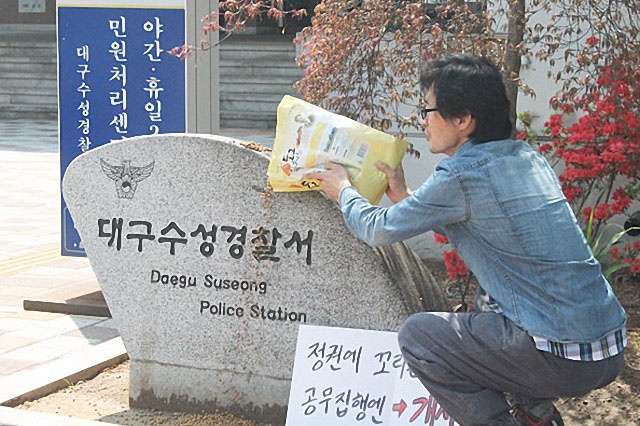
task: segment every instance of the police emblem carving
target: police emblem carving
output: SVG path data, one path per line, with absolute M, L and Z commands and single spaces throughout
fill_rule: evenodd
M 108 163 L 101 158 L 100 163 L 102 169 L 106 176 L 107 176 L 115 182 L 117 194 L 119 198 L 125 198 L 129 199 L 133 198 L 137 187 L 138 183 L 150 176 L 153 171 L 155 162 L 154 161 L 145 166 L 137 167 L 131 167 L 131 160 L 123 160 L 121 166 L 115 166 Z

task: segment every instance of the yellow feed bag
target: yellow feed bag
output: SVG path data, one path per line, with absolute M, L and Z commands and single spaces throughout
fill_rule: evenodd
M 387 186 L 387 177 L 374 166 L 377 161 L 382 161 L 394 169 L 400 164 L 408 146 L 407 142 L 340 115 L 333 113 L 291 96 L 284 96 L 277 109 L 277 123 L 275 140 L 267 175 L 270 184 L 275 192 L 307 191 L 322 189 L 318 180 L 305 178 L 306 174 L 315 169 L 324 169 L 324 165 L 330 162 L 341 164 L 348 172 L 353 185 L 363 197 L 374 204 L 379 203 Z

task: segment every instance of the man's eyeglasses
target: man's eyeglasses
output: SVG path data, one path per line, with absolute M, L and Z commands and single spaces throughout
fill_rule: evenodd
M 420 110 L 421 116 L 423 120 L 426 119 L 427 116 L 429 112 L 439 111 L 438 110 L 438 108 L 421 108 Z

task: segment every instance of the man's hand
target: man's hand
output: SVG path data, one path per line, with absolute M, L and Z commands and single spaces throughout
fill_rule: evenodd
M 374 165 L 388 177 L 388 186 L 386 192 L 386 194 L 393 203 L 396 203 L 407 197 L 411 194 L 411 190 L 407 186 L 405 181 L 404 172 L 401 164 L 395 169 L 380 161 L 379 161 Z
M 345 168 L 338 164 L 334 163 L 327 163 L 325 166 L 327 170 L 320 170 L 306 174 L 306 177 L 314 179 L 318 179 L 321 183 L 323 192 L 330 198 L 337 201 L 341 190 L 352 185 L 351 184 L 348 174 Z

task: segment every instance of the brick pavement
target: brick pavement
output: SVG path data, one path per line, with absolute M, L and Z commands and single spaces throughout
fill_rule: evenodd
M 25 400 L 41 396 L 75 381 L 89 377 L 106 366 L 115 364 L 126 358 L 126 352 L 112 319 L 105 317 L 73 315 L 23 310 L 24 299 L 55 297 L 63 300 L 100 290 L 87 258 L 60 257 L 60 186 L 57 134 L 57 123 L 53 121 L 0 121 L 0 405 L 13 406 Z M 0 413 L 0 424 L 38 424 L 41 420 L 32 419 L 28 413 L 2 409 Z

